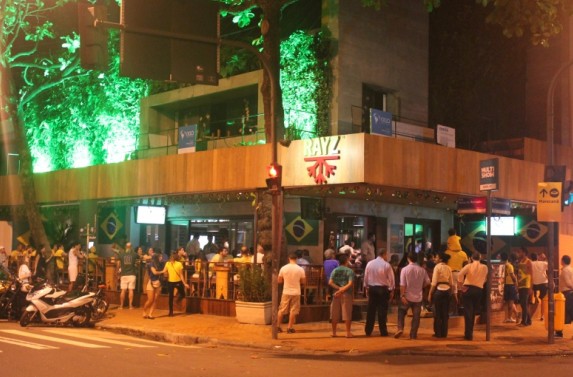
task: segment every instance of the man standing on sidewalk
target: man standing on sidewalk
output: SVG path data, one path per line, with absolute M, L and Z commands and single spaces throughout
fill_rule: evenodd
M 367 314 L 365 329 L 365 335 L 370 336 L 373 330 L 377 313 L 379 330 L 381 336 L 388 336 L 387 325 L 387 319 L 388 305 L 390 298 L 390 293 L 395 289 L 395 282 L 394 273 L 392 267 L 385 259 L 387 254 L 386 249 L 382 248 L 378 253 L 378 257 L 367 264 L 364 274 L 364 286 L 366 295 L 368 299 Z
M 332 337 L 336 337 L 337 333 L 337 325 L 341 318 L 345 322 L 346 336 L 348 338 L 354 337 L 351 331 L 352 314 L 354 290 L 354 283 L 355 275 L 353 270 L 349 266 L 349 256 L 343 253 L 339 258 L 340 266 L 334 269 L 331 274 L 329 281 L 329 285 L 334 291 L 331 306 Z
M 563 255 L 561 259 L 561 263 L 562 269 L 559 275 L 559 289 L 565 297 L 565 324 L 570 324 L 573 319 L 573 268 L 571 265 L 571 257 L 567 255 Z M 560 334 L 558 331 L 558 336 L 562 338 L 562 331 Z
M 458 283 L 463 284 L 462 289 L 462 298 L 464 309 L 464 320 L 465 324 L 464 339 L 467 340 L 473 340 L 473 330 L 477 308 L 480 304 L 483 288 L 487 279 L 488 270 L 487 266 L 480 263 L 480 254 L 478 251 L 474 251 L 471 258 L 471 263 L 463 267 L 458 276 Z
M 398 328 L 394 337 L 399 338 L 403 333 L 405 318 L 408 309 L 412 308 L 413 317 L 411 325 L 410 335 L 410 339 L 416 339 L 420 321 L 420 317 L 423 298 L 423 289 L 431 283 L 425 269 L 415 263 L 417 259 L 417 255 L 414 251 L 410 251 L 407 256 L 409 264 L 401 270 L 400 281 L 400 301 L 398 311 Z
M 289 318 L 287 330 L 287 333 L 294 333 L 295 331 L 293 327 L 296 317 L 300 311 L 301 285 L 306 283 L 305 272 L 303 268 L 297 265 L 297 257 L 296 253 L 292 252 L 288 255 L 289 263 L 281 268 L 279 272 L 278 279 L 279 284 L 284 283 L 282 295 L 277 317 L 280 324 L 284 315 L 289 311 Z M 282 332 L 280 325 L 278 326 L 278 332 Z
M 133 309 L 133 303 L 134 291 L 136 283 L 136 262 L 139 257 L 137 253 L 132 250 L 130 241 L 128 242 L 124 251 L 120 251 L 118 257 L 120 264 L 120 273 L 121 277 L 120 284 L 121 289 L 120 298 L 120 304 L 119 308 L 122 309 L 125 301 L 125 295 L 126 291 L 129 291 L 128 295 L 129 309 Z

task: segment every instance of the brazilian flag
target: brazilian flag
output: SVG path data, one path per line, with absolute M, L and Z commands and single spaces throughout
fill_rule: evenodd
M 110 244 L 121 241 L 125 236 L 125 208 L 105 207 L 107 208 L 101 208 L 98 215 L 98 244 Z
M 319 231 L 319 220 L 314 220 L 304 219 L 297 213 L 285 213 L 285 226 L 287 241 L 288 245 L 305 245 L 314 246 L 318 245 Z

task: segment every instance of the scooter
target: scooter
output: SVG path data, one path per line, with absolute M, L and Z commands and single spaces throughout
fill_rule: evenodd
M 65 291 L 58 289 L 45 282 L 39 282 L 30 290 L 26 297 L 30 303 L 25 310 L 20 319 L 20 326 L 25 327 L 32 322 L 59 325 L 66 325 L 70 324 L 76 327 L 85 326 L 89 324 L 91 319 L 92 307 L 96 294 L 92 292 L 72 291 L 68 293 Z

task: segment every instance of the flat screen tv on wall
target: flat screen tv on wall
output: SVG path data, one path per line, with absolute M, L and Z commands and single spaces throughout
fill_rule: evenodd
M 136 223 L 140 224 L 161 225 L 165 224 L 166 218 L 167 208 L 164 206 L 156 206 L 140 205 L 135 207 Z

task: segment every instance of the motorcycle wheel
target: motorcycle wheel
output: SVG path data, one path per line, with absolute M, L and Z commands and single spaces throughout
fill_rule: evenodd
M 20 326 L 25 327 L 30 323 L 32 318 L 35 313 L 26 311 L 25 310 L 21 317 L 19 322 Z
M 72 319 L 72 325 L 75 327 L 83 327 L 87 326 L 90 322 L 91 316 L 91 312 L 88 308 L 84 307 L 77 311 Z
M 94 320 L 98 320 L 102 318 L 104 316 L 108 309 L 109 305 L 105 300 L 101 299 L 95 302 L 92 307 L 92 317 Z

